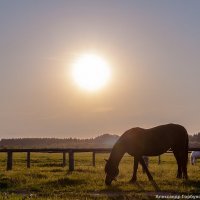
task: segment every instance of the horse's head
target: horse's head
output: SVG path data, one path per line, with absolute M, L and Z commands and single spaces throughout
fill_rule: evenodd
M 105 184 L 107 185 L 111 185 L 111 184 L 114 179 L 115 181 L 118 174 L 119 174 L 119 170 L 117 166 L 113 165 L 113 163 L 112 163 L 108 160 L 106 160 L 105 171 L 106 175 Z

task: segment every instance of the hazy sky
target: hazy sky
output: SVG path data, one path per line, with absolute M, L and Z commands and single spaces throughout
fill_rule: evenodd
M 164 1 L 156 0 L 70 0 L 29 0 L 20 0 L 16 1 L 8 0 L 0 0 L 0 138 L 27 137 L 79 137 L 84 138 L 93 137 L 104 133 L 121 134 L 126 130 L 134 126 L 149 127 L 172 122 L 184 125 L 190 134 L 200 131 L 200 11 L 200 0 L 168 0 Z M 72 63 L 78 56 L 91 51 L 104 58 L 111 65 L 112 77 L 110 81 L 102 90 L 90 93 L 80 89 L 73 82 L 69 73 Z

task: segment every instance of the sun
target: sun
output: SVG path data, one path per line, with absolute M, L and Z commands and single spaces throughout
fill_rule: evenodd
M 108 82 L 110 78 L 111 74 L 110 68 L 108 64 L 102 57 L 92 54 L 86 54 L 82 55 L 76 59 L 72 66 L 72 77 L 75 83 L 80 87 L 88 91 L 95 91 L 100 89 L 104 87 Z

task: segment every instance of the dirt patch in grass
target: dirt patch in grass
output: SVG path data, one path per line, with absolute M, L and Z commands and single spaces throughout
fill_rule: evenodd
M 62 164 L 60 163 L 46 163 L 42 164 L 38 164 L 39 167 L 62 167 Z
M 98 198 L 105 197 L 109 199 L 116 200 L 114 199 L 119 200 L 117 199 L 124 200 L 135 200 L 142 199 L 146 200 L 150 199 L 154 199 L 153 196 L 149 196 L 143 193 L 137 193 L 129 191 L 108 191 L 104 190 L 106 191 L 96 191 L 88 193 L 88 196 L 92 197 L 96 199 Z
M 0 189 L 6 189 L 13 186 L 15 184 L 8 178 L 1 178 L 0 183 Z
M 93 170 L 87 169 L 76 169 L 75 172 L 86 173 L 86 172 L 89 173 L 97 173 Z
M 47 175 L 40 173 L 27 173 L 26 176 L 29 177 L 36 179 L 47 179 Z
M 51 172 L 63 172 L 63 169 L 53 169 L 51 170 L 49 171 Z
M 64 187 L 69 185 L 71 186 L 75 186 L 83 184 L 87 183 L 85 182 L 87 181 L 80 179 L 71 179 L 66 177 L 66 178 L 59 179 L 54 181 L 50 181 L 45 184 L 55 187 L 53 188 L 60 187 Z

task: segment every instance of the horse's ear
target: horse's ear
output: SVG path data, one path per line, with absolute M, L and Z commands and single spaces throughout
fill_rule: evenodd
M 108 159 L 103 159 L 107 162 L 108 162 Z

